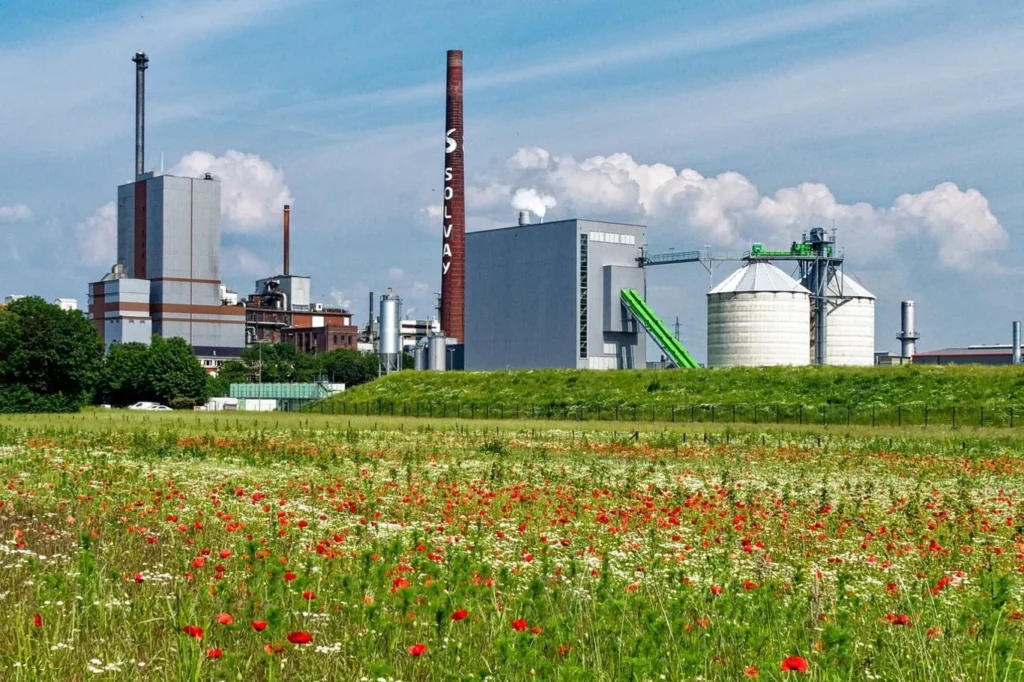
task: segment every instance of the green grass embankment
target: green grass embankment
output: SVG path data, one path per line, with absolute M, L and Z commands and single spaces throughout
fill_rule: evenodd
M 1009 423 L 1011 410 L 1016 410 L 1015 423 L 1024 421 L 1024 372 L 1021 368 L 964 366 L 934 367 L 911 367 L 738 368 L 713 370 L 611 371 L 544 370 L 488 372 L 402 372 L 353 389 L 314 409 L 330 411 L 365 411 L 365 404 L 389 406 L 384 411 L 411 415 L 418 404 L 421 415 L 429 408 L 432 415 L 483 416 L 495 416 L 498 409 L 506 416 L 518 407 L 520 416 L 611 419 L 617 408 L 624 411 L 620 416 L 651 420 L 692 419 L 698 406 L 701 420 L 773 421 L 809 423 L 813 421 L 864 423 L 923 423 Z M 716 414 L 710 414 L 708 406 L 720 406 Z M 733 418 L 735 405 L 741 414 Z

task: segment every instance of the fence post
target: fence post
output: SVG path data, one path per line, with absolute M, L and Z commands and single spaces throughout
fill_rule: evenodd
M 489 419 L 489 403 L 485 405 L 485 419 Z
M 584 408 L 581 404 L 578 408 L 579 418 L 578 416 L 579 421 L 583 421 L 584 419 Z
M 758 423 L 758 405 L 754 404 L 754 424 L 757 425 Z
M 898 426 L 902 426 L 902 406 L 898 404 Z
M 690 410 L 691 424 L 695 422 L 695 406 L 693 405 L 692 404 Z
M 619 405 L 616 405 L 615 408 L 615 421 L 618 421 L 619 419 Z
M 776 404 L 775 409 L 776 424 L 780 424 L 780 412 L 778 404 L 777 406 Z
M 929 411 L 927 404 L 924 408 L 924 426 L 928 427 Z
M 637 406 L 635 403 L 633 406 L 633 422 L 637 421 Z
M 471 419 L 475 419 L 475 403 L 471 405 Z
M 952 408 L 952 427 L 955 428 L 956 426 L 956 408 L 954 405 Z
M 601 419 L 601 407 L 600 403 L 599 403 L 596 408 L 596 421 L 600 421 Z
M 876 422 L 876 408 L 873 404 L 872 409 L 872 419 L 871 423 L 872 427 L 874 427 Z
M 391 415 L 393 418 L 395 411 L 395 405 L 393 401 L 391 403 Z
M 822 425 L 825 426 L 826 424 L 826 409 L 824 406 L 821 408 L 822 418 Z
M 671 408 L 671 421 L 675 423 L 675 408 L 673 405 Z M 1011 409 L 1011 416 L 1012 414 L 1012 407 Z M 1011 417 L 1011 423 L 1012 421 L 1012 415 Z
M 851 422 L 851 408 L 848 404 L 847 407 L 847 426 L 850 426 Z
M 985 422 L 985 413 L 983 405 L 980 409 L 980 426 L 984 428 Z
M 736 406 L 734 403 L 732 406 L 732 423 L 736 424 Z
M 1009 424 L 1010 428 L 1013 428 L 1014 424 L 1014 408 L 1010 407 L 1012 408 L 1009 408 Z
M 803 423 L 802 414 L 803 416 L 803 407 L 802 403 L 799 407 L 799 424 L 802 425 Z
M 656 405 L 652 405 L 651 419 L 651 423 L 656 421 Z
M 711 406 L 711 422 L 715 424 L 715 415 L 716 407 L 713 403 Z

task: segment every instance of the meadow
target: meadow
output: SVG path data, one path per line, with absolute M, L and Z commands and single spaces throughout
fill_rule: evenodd
M 789 430 L 552 429 L 550 424 L 492 424 L 284 415 L 133 415 L 114 411 L 55 418 L 0 417 L 0 620 L 0 680 L 740 680 L 1024 680 L 1024 524 L 1021 446 L 1014 437 L 982 431 Z

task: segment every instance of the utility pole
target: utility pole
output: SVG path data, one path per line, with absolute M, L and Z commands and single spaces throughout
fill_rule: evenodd
M 676 340 L 681 342 L 681 328 L 680 321 L 677 315 L 674 326 L 674 335 Z

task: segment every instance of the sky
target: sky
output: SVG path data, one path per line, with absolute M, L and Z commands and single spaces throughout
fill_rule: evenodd
M 258 279 L 281 270 L 280 206 L 292 203 L 292 271 L 313 277 L 313 300 L 352 307 L 357 324 L 365 324 L 368 292 L 395 288 L 409 317 L 433 316 L 440 277 L 445 51 L 462 48 L 465 55 L 465 141 L 468 229 L 514 224 L 518 209 L 533 210 L 535 220 L 577 217 L 646 224 L 650 252 L 704 248 L 740 253 L 756 242 L 782 249 L 812 226 L 835 228 L 850 273 L 877 296 L 876 349 L 898 350 L 899 301 L 916 300 L 921 350 L 976 343 L 1009 343 L 1011 320 L 1024 317 L 1018 295 L 1024 263 L 1024 115 L 1024 4 L 1009 1 L 867 0 L 673 2 L 417 0 L 367 3 L 344 0 L 3 0 L 0 4 L 0 293 L 86 299 L 86 285 L 110 270 L 116 251 L 116 187 L 132 180 L 134 159 L 133 53 L 147 51 L 147 167 L 191 176 L 210 171 L 223 181 L 222 279 L 244 296 Z M 648 269 L 648 301 L 669 325 L 679 318 L 683 342 L 702 360 L 706 351 L 705 291 L 737 266 L 726 262 L 711 274 L 697 263 Z

